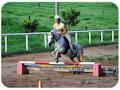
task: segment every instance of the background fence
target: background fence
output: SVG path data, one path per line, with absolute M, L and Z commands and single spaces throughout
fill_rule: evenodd
M 48 48 L 47 38 L 48 32 L 37 32 L 33 33 L 15 33 L 1 34 L 2 38 L 2 52 L 4 53 L 11 52 L 28 51 L 35 50 L 33 51 L 40 49 L 40 50 L 46 48 Z M 118 29 L 110 29 L 106 30 L 92 30 L 76 31 L 70 31 L 70 33 L 72 37 L 72 41 L 77 43 L 83 46 L 85 46 L 94 44 L 111 43 L 118 43 Z

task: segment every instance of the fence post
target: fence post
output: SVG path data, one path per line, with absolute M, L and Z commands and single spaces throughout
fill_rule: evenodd
M 55 15 L 59 15 L 59 2 L 55 2 Z
M 26 34 L 26 51 L 28 51 L 28 34 Z
M 78 43 L 78 33 L 75 33 L 75 42 Z
M 47 34 L 44 34 L 44 45 L 46 49 L 47 47 Z
M 103 42 L 103 31 L 101 31 L 101 42 Z
M 5 42 L 5 52 L 7 52 L 7 34 L 4 38 Z
M 114 31 L 112 31 L 112 42 L 114 42 Z
M 89 44 L 91 44 L 91 32 L 89 32 Z

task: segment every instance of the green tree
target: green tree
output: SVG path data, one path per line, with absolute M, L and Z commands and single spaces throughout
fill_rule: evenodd
M 33 32 L 35 32 L 37 30 L 38 24 L 39 26 L 38 20 L 34 19 L 35 20 L 24 20 L 23 25 L 23 27 L 26 33 Z
M 80 11 L 76 10 L 72 8 L 71 9 L 66 11 L 62 11 L 62 16 L 64 20 L 64 22 L 66 25 L 70 25 L 73 26 L 77 24 L 79 22 L 78 17 L 80 15 Z

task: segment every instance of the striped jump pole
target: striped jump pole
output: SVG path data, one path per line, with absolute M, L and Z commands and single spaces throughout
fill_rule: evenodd
M 83 65 L 87 67 L 87 66 L 90 67 L 92 66 L 92 70 L 93 76 L 94 76 L 98 77 L 102 75 L 101 72 L 102 74 L 101 64 L 98 64 L 94 62 L 61 62 L 55 63 L 57 62 L 51 62 L 37 61 L 19 61 L 17 64 L 17 74 L 29 74 L 29 69 L 28 71 L 27 67 L 36 67 L 43 68 L 41 67 L 47 68 L 48 67 L 57 68 L 55 67 L 64 68 L 69 68 L 67 69 L 72 68 L 81 68 L 82 66 Z

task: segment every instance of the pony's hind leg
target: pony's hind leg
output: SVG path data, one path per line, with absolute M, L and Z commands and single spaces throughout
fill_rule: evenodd
M 70 57 L 71 61 L 74 62 L 75 62 L 74 57 Z
M 79 50 L 80 51 L 78 57 L 77 55 L 77 59 L 79 60 L 79 62 L 83 61 L 83 48 L 81 46 Z
M 83 61 L 83 48 L 81 47 L 80 51 L 81 50 L 80 60 Z
M 77 57 L 78 61 L 81 62 L 80 57 Z

